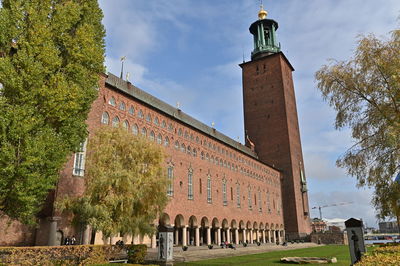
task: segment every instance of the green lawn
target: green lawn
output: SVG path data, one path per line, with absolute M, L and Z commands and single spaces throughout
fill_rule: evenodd
M 350 261 L 349 252 L 348 246 L 338 245 L 331 245 L 329 246 L 324 246 L 318 247 L 293 250 L 280 251 L 276 251 L 265 253 L 250 255 L 239 256 L 224 258 L 206 260 L 193 262 L 181 263 L 176 265 L 182 266 L 189 265 L 248 265 L 248 266 L 252 265 L 256 266 L 261 265 L 288 265 L 280 262 L 280 258 L 283 257 L 336 257 L 339 262 L 333 265 L 346 265 L 346 266 L 350 265 Z

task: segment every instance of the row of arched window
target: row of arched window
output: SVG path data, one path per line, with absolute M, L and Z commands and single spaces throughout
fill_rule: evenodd
M 268 179 L 259 174 L 239 166 L 233 163 L 214 156 L 204 152 L 205 151 L 201 151 L 200 155 L 201 159 L 209 162 L 218 166 L 224 167 L 233 171 L 239 172 L 245 175 L 263 182 L 269 183 L 270 185 L 279 186 L 279 183 L 270 181 L 272 179 Z M 180 143 L 177 139 L 174 146 L 176 150 L 180 150 L 185 153 L 192 156 L 197 157 L 197 152 L 196 148 L 186 147 L 185 143 Z M 170 143 L 167 136 L 163 139 L 162 135 L 158 134 L 156 138 L 154 131 L 149 132 L 149 139 L 152 141 L 157 141 L 158 144 L 164 144 L 164 146 L 168 147 Z M 101 120 L 102 124 L 110 124 L 110 117 L 107 112 L 103 112 Z M 116 116 L 112 119 L 111 123 L 114 128 L 120 126 L 120 120 L 118 116 Z M 133 124 L 131 128 L 133 134 L 138 135 L 139 133 L 139 129 L 137 124 Z M 130 123 L 126 120 L 122 122 L 122 127 L 128 130 L 130 127 Z M 140 132 L 142 136 L 147 137 L 148 133 L 146 127 L 143 127 Z M 212 145 L 209 141 L 207 145 Z M 187 133 L 185 130 L 185 134 Z M 181 131 L 181 129 L 178 130 Z

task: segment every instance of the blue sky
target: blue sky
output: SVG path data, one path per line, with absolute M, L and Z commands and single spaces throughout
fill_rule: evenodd
M 244 59 L 248 61 L 253 48 L 252 37 L 248 30 L 250 24 L 256 20 L 260 1 L 254 0 L 121 0 L 113 1 L 99 0 L 105 16 L 104 23 L 107 32 L 106 45 L 106 61 L 107 71 L 120 75 L 120 56 L 126 56 L 125 70 L 130 72 L 130 81 L 137 86 L 172 105 L 179 103 L 183 111 L 209 125 L 214 122 L 217 129 L 234 139 L 238 138 L 243 142 L 243 120 L 241 70 L 238 64 Z M 357 189 L 355 180 L 336 167 L 334 162 L 352 143 L 349 130 L 336 131 L 333 126 L 335 113 L 322 99 L 314 81 L 314 73 L 331 58 L 342 60 L 350 58 L 355 48 L 358 36 L 373 33 L 378 36 L 387 37 L 390 31 L 399 26 L 400 0 L 292 0 L 264 1 L 265 8 L 269 13 L 268 17 L 279 22 L 278 36 L 282 50 L 295 68 L 294 78 L 301 135 L 309 192 L 310 207 L 341 202 L 355 202 L 346 206 L 323 208 L 323 218 L 362 218 L 371 226 L 376 224 L 375 212 L 370 204 L 371 191 L 367 189 Z M 318 217 L 318 210 L 311 210 L 312 217 Z

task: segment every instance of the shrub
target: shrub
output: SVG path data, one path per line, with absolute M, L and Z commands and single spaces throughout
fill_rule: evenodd
M 138 244 L 140 245 L 134 245 L 128 246 L 127 250 L 128 260 L 129 263 L 144 263 L 145 259 L 145 257 L 147 254 L 147 246 L 143 244 Z
M 378 265 L 392 266 L 399 265 L 400 257 L 400 246 L 398 245 L 388 245 L 386 246 L 377 248 L 370 254 L 365 255 L 362 259 L 357 265 L 368 266 L 380 266 Z

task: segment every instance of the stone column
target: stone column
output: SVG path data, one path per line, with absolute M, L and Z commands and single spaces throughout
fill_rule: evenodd
M 235 244 L 238 245 L 239 243 L 239 230 L 237 227 L 235 230 Z
M 191 230 L 192 229 L 187 227 L 186 229 L 187 235 L 187 244 L 188 246 L 192 244 L 191 239 L 191 234 L 190 236 Z
M 57 226 L 57 222 L 62 219 L 59 217 L 50 217 L 48 218 L 49 224 L 49 229 L 48 242 L 48 246 L 55 246 L 56 244 L 56 240 Z
M 186 231 L 187 227 L 185 226 L 183 226 L 182 229 L 182 246 L 187 246 L 187 229 Z
M 243 233 L 242 231 L 243 237 L 243 242 L 246 243 L 247 242 L 246 233 L 246 229 L 243 229 Z
M 196 227 L 195 230 L 195 244 L 196 246 L 200 246 L 200 238 L 199 227 Z
M 230 243 L 231 243 L 230 232 L 230 228 L 227 228 L 227 232 L 226 230 L 227 234 L 227 242 Z
M 268 242 L 271 243 L 272 242 L 271 239 L 271 230 L 268 230 Z
M 217 232 L 217 245 L 220 245 L 221 243 L 221 229 L 222 228 L 218 227 Z
M 207 227 L 207 245 L 211 245 L 211 228 L 209 227 Z
M 262 230 L 262 243 L 266 243 L 265 234 L 265 230 L 266 229 Z
M 249 229 L 250 233 L 250 243 L 253 244 L 253 229 Z
M 283 237 L 284 241 L 286 241 L 285 232 L 285 230 L 282 230 Z
M 157 231 L 152 235 L 151 240 L 151 248 L 156 248 L 157 246 L 157 244 L 156 241 L 157 243 L 156 236 Z

